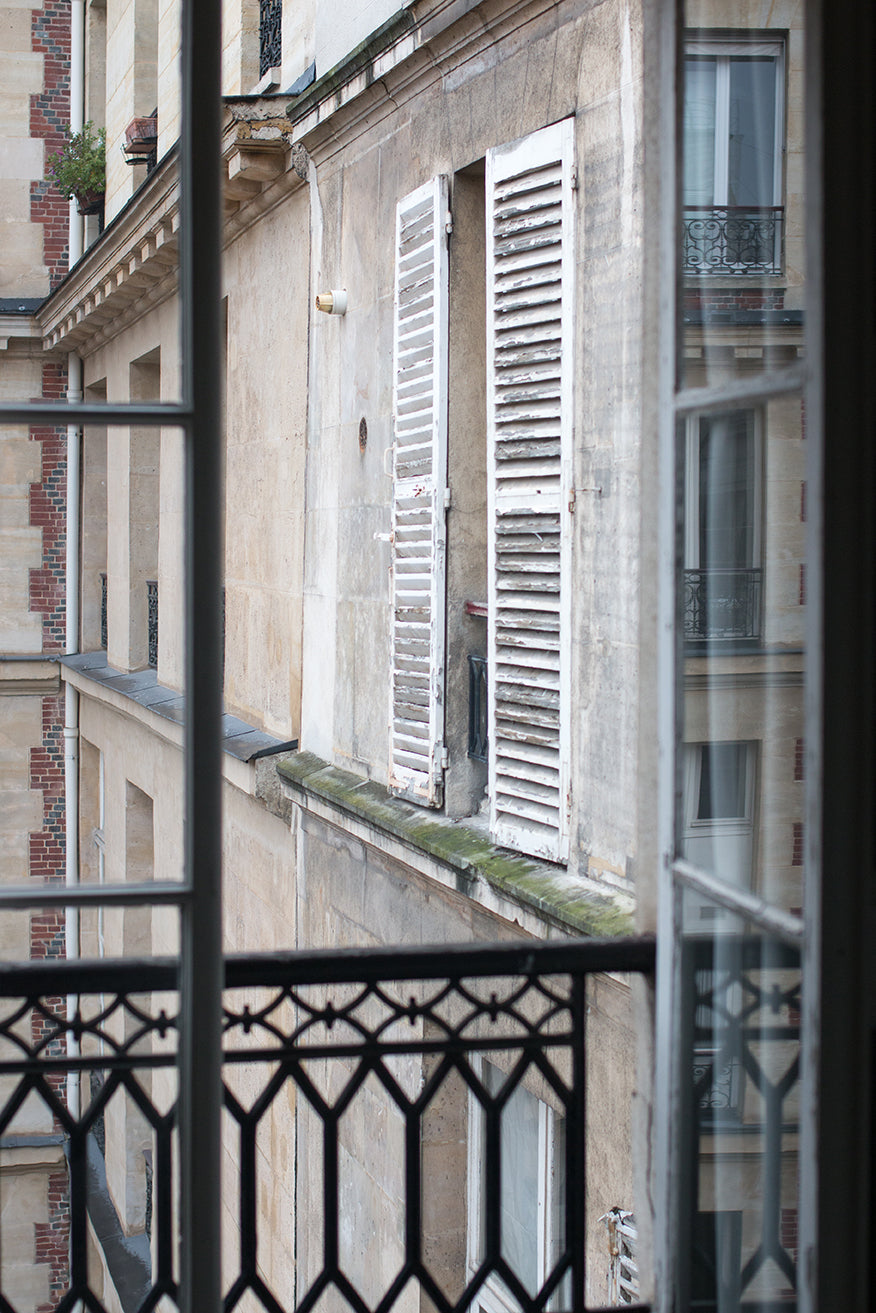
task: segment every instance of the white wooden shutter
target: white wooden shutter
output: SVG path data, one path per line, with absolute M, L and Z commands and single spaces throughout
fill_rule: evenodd
M 392 554 L 392 659 L 390 788 L 418 802 L 439 806 L 443 800 L 445 601 L 445 498 L 447 471 L 447 386 L 448 312 L 447 179 L 435 178 L 400 202 L 397 208 L 394 356 L 394 407 Z
M 488 153 L 487 174 L 489 625 L 489 778 L 492 834 L 498 843 L 553 860 L 564 860 L 568 850 L 570 675 L 570 520 L 573 377 L 574 234 L 573 121 L 568 120 Z

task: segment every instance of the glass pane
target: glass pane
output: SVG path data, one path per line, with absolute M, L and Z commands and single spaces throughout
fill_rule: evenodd
M 688 1116 L 684 1122 L 692 1128 L 682 1194 L 685 1203 L 681 1254 L 686 1308 L 731 1313 L 743 1309 L 794 1308 L 797 1225 L 800 971 L 797 952 L 761 935 L 722 929 L 719 933 L 689 938 L 684 945 L 683 974 L 690 1023 L 686 1055 Z
M 715 58 L 703 57 L 689 57 L 685 63 L 684 134 L 684 205 L 709 206 L 714 202 L 715 142 L 715 93 L 717 62 Z
M 685 557 L 679 580 L 684 627 L 682 725 L 684 744 L 679 852 L 695 865 L 737 886 L 751 889 L 787 911 L 802 906 L 803 814 L 803 702 L 806 578 L 804 548 L 806 510 L 805 445 L 800 397 L 788 397 L 757 408 L 689 417 L 685 437 Z
M 804 267 L 803 244 L 803 36 L 801 7 L 785 2 L 770 8 L 766 27 L 736 0 L 688 0 L 686 8 L 682 152 L 682 211 L 680 221 L 683 333 L 679 378 L 684 387 L 721 384 L 798 363 L 803 353 Z
M 777 58 L 769 57 L 750 58 L 734 55 L 729 58 L 728 175 L 727 202 L 730 206 L 760 207 L 773 204 L 774 164 L 776 146 L 776 79 L 778 64 Z

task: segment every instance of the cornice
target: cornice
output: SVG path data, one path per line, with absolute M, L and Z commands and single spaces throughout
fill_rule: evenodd
M 311 159 L 321 165 L 345 145 L 466 61 L 479 58 L 485 49 L 545 12 L 564 8 L 557 0 L 420 0 L 398 15 L 338 66 L 309 87 L 294 104 L 287 95 L 226 98 L 222 145 L 224 176 L 224 242 L 226 246 L 307 181 Z M 180 208 L 177 148 L 171 149 L 145 183 L 40 308 L 36 317 L 46 351 L 75 351 L 87 356 L 176 292 Z
M 86 355 L 175 292 L 178 256 L 179 204 L 178 158 L 175 149 L 159 164 L 158 169 L 84 255 L 39 310 L 37 317 L 46 350 L 79 351 Z

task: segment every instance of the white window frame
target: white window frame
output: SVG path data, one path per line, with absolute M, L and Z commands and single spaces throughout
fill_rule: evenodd
M 554 1110 L 530 1092 L 523 1081 L 516 1086 L 538 1103 L 537 1283 L 540 1289 L 548 1272 L 555 1239 L 552 1229 L 552 1220 L 556 1212 L 555 1190 L 557 1173 L 565 1168 L 564 1156 L 558 1141 L 558 1123 L 562 1120 Z M 467 1280 L 471 1280 L 479 1265 L 482 1221 L 486 1206 L 482 1150 L 485 1115 L 483 1106 L 473 1093 L 468 1094 L 466 1267 Z M 499 1277 L 494 1272 L 486 1280 L 472 1303 L 472 1313 L 478 1313 L 479 1307 L 486 1313 L 518 1313 L 518 1305 Z M 485 1059 L 475 1055 L 470 1062 L 478 1079 L 484 1082 Z

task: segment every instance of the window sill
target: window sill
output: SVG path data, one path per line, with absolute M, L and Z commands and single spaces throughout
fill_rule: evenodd
M 324 804 L 338 818 L 354 819 L 370 830 L 400 842 L 404 847 L 429 856 L 445 873 L 444 882 L 479 902 L 503 902 L 535 913 L 540 921 L 562 931 L 605 939 L 632 934 L 633 917 L 608 896 L 593 892 L 562 868 L 545 864 L 496 846 L 477 827 L 477 822 L 453 821 L 392 796 L 384 786 L 330 765 L 308 752 L 297 752 L 277 764 L 277 773 L 292 799 L 311 811 L 314 802 Z M 501 914 L 514 916 L 507 909 Z

